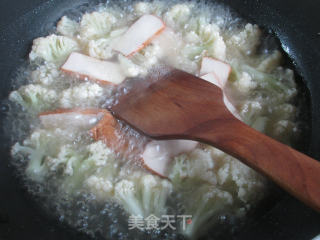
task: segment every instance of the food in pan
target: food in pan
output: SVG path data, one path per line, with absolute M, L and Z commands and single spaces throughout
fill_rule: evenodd
M 22 133 L 12 148 L 13 162 L 19 169 L 30 191 L 42 197 L 47 209 L 52 209 L 61 220 L 91 235 L 99 235 L 111 239 L 146 238 L 144 234 L 158 238 L 172 239 L 181 235 L 194 239 L 205 234 L 218 223 L 232 224 L 236 219 L 240 219 L 264 197 L 267 191 L 265 178 L 234 158 L 213 147 L 197 142 L 185 140 L 156 141 L 143 136 L 113 117 L 106 109 L 121 94 L 125 94 L 131 81 L 141 81 L 152 68 L 163 63 L 191 73 L 220 87 L 223 91 L 225 104 L 235 116 L 256 129 L 287 144 L 292 143 L 299 133 L 297 114 L 297 109 L 294 103 L 298 92 L 293 71 L 282 65 L 282 55 L 274 41 L 256 25 L 244 22 L 224 7 L 216 4 L 203 4 L 195 2 L 176 2 L 156 1 L 127 3 L 118 6 L 107 3 L 88 10 L 78 19 L 71 14 L 60 19 L 53 34 L 34 39 L 29 58 L 29 63 L 17 80 L 22 77 L 26 81 L 9 95 L 13 103 L 12 112 L 13 132 Z

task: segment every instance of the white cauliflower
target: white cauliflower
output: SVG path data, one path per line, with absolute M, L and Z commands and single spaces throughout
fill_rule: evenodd
M 60 74 L 60 73 L 55 64 L 49 63 L 47 63 L 47 64 L 39 66 L 38 68 L 31 73 L 31 76 L 32 82 L 41 84 L 47 86 L 57 83 L 57 79 L 59 78 Z
M 201 17 L 193 20 L 188 28 L 188 31 L 186 35 L 186 39 L 187 43 L 183 51 L 183 54 L 190 59 L 195 60 L 200 58 L 204 54 L 221 60 L 225 60 L 226 56 L 226 46 L 223 38 L 220 34 L 220 29 L 217 25 L 208 23 L 208 21 L 205 17 Z
M 224 41 L 222 36 L 219 35 L 218 34 L 212 44 L 208 50 L 208 55 L 212 57 L 216 58 L 220 60 L 225 60 L 226 58 L 226 45 Z
M 147 71 L 148 70 L 141 67 L 140 66 L 133 63 L 130 59 L 126 57 L 121 54 L 118 55 L 118 60 L 120 64 L 121 68 L 125 75 L 125 76 L 130 77 L 135 77 L 141 74 L 145 74 Z
M 36 129 L 23 143 L 23 145 L 16 143 L 12 148 L 11 152 L 13 156 L 20 156 L 27 157 L 28 161 L 26 171 L 26 175 L 31 179 L 35 181 L 41 182 L 49 173 L 49 169 L 47 165 L 47 161 L 48 157 L 55 155 L 59 148 L 61 144 L 64 144 L 64 140 L 62 136 L 58 134 L 54 131 L 48 131 L 41 129 Z
M 142 15 L 150 13 L 152 10 L 152 6 L 151 6 L 152 4 L 151 3 L 143 2 L 139 2 L 135 4 L 134 7 L 135 12 L 138 16 L 142 16 Z
M 90 40 L 88 44 L 88 51 L 90 56 L 96 58 L 102 59 L 104 60 L 112 58 L 114 54 L 112 47 L 110 44 L 110 39 L 100 38 L 102 39 L 94 40 Z
M 203 150 L 199 149 L 195 149 L 195 150 L 188 154 L 183 154 L 179 156 L 175 157 L 172 163 L 172 168 L 170 172 L 169 178 L 174 182 L 180 182 L 187 178 L 195 179 L 212 184 L 216 184 L 217 182 L 216 177 L 213 170 L 215 165 L 210 152 Z
M 285 69 L 281 67 L 278 67 L 275 72 L 277 72 L 275 74 L 278 80 L 278 84 L 281 84 L 282 88 L 282 93 L 280 96 L 280 100 L 283 101 L 290 101 L 296 96 L 298 92 L 293 70 L 289 69 Z
M 85 82 L 83 83 L 82 83 L 77 86 L 72 87 L 63 91 L 60 98 L 59 103 L 62 108 L 83 107 L 98 107 L 99 103 L 104 95 L 104 91 L 102 87 L 95 83 Z
M 69 37 L 75 37 L 75 36 L 79 29 L 79 23 L 70 19 L 66 16 L 63 16 L 59 22 L 58 21 L 57 28 L 57 32 L 62 35 Z
M 172 163 L 172 168 L 169 177 L 174 187 L 174 190 L 178 192 L 176 201 L 182 204 L 182 213 L 178 214 L 191 215 L 192 223 L 185 225 L 185 230 L 181 225 L 179 231 L 184 235 L 192 239 L 197 238 L 203 233 L 219 219 L 219 215 L 227 210 L 230 212 L 235 212 L 235 214 L 244 214 L 247 210 L 237 211 L 241 207 L 245 207 L 249 202 L 260 198 L 265 184 L 263 178 L 257 173 L 237 160 L 231 157 L 219 150 L 212 147 L 207 147 L 204 149 L 197 149 L 189 154 L 183 154 L 175 158 Z
M 257 25 L 247 24 L 243 30 L 237 34 L 235 34 L 228 40 L 228 44 L 236 46 L 241 51 L 246 55 L 250 55 L 256 52 L 257 47 L 260 45 L 261 37 L 262 33 L 260 29 Z
M 200 38 L 201 38 L 202 42 L 202 44 L 207 45 L 208 56 L 210 56 L 221 60 L 225 60 L 226 54 L 226 45 L 221 35 L 220 37 L 220 29 L 217 25 L 213 24 L 208 24 L 206 25 L 200 25 L 198 30 Z
M 196 44 L 200 42 L 201 40 L 198 34 L 194 31 L 188 31 L 185 36 L 184 38 L 186 42 Z
M 273 53 L 264 59 L 263 60 L 259 65 L 257 69 L 260 71 L 268 73 L 270 73 L 280 65 L 282 58 L 282 56 L 280 52 L 281 51 L 275 50 Z
M 185 228 L 181 225 L 179 229 L 181 233 L 189 238 L 194 239 L 198 237 L 217 221 L 219 219 L 219 215 L 228 208 L 230 210 L 233 202 L 233 198 L 230 191 L 228 189 L 218 186 L 217 171 L 224 162 L 227 155 L 219 150 L 211 147 L 205 150 L 199 148 L 188 154 L 183 154 L 177 157 L 173 160 L 172 167 L 169 178 L 172 182 L 175 191 L 180 193 L 176 195 L 177 199 L 175 200 L 182 204 L 182 211 L 178 214 L 190 215 L 192 220 L 192 224 L 186 224 Z
M 135 177 L 130 177 L 132 178 L 122 180 L 116 184 L 114 190 L 116 202 L 118 202 L 125 209 L 128 214 L 139 216 L 146 217 L 152 214 L 160 218 L 164 214 L 166 214 L 166 203 L 167 199 L 171 193 L 172 189 L 172 185 L 169 181 L 161 179 L 153 175 L 141 173 L 142 174 L 135 174 Z
M 80 23 L 80 35 L 83 40 L 90 39 L 88 40 L 95 39 L 105 37 L 109 34 L 113 26 L 117 21 L 116 17 L 112 14 L 108 12 L 91 12 L 93 13 L 88 13 L 84 14 Z
M 241 107 L 240 114 L 240 115 L 243 121 L 248 124 L 251 125 L 252 123 L 256 118 L 258 116 L 262 115 L 264 109 L 262 105 L 259 101 L 249 100 L 245 102 L 244 103 Z
M 120 168 L 117 160 L 114 154 L 105 144 L 100 141 L 91 144 L 81 151 L 75 149 L 73 150 L 74 154 L 68 155 L 70 156 L 66 163 L 64 163 L 63 168 L 66 176 L 62 184 L 62 188 L 68 193 L 71 194 L 81 189 L 84 184 L 87 191 L 96 195 L 98 200 L 106 200 L 101 197 L 106 196 L 106 192 L 100 194 L 98 191 L 101 187 L 101 182 L 107 182 L 111 187 L 115 180 Z M 70 169 L 68 169 L 68 163 L 70 162 Z M 59 158 L 55 161 L 60 162 Z M 93 184 L 96 183 L 97 185 Z
M 157 64 L 162 56 L 162 52 L 163 53 L 159 45 L 155 44 L 151 44 L 132 56 L 131 58 L 132 62 L 138 65 L 143 68 L 148 69 Z
M 112 191 L 113 182 L 115 181 L 120 169 L 119 165 L 114 153 L 102 142 L 98 141 L 89 145 L 83 149 L 79 149 L 75 146 L 70 144 L 65 144 L 60 147 L 55 156 L 51 157 L 47 157 L 45 162 L 49 171 L 60 172 L 63 176 L 63 180 L 61 184 L 61 187 L 66 193 L 71 194 L 81 189 L 83 185 L 85 186 L 87 191 L 96 195 L 98 200 L 104 201 L 107 193 Z M 99 193 L 100 188 L 104 190 L 104 193 Z M 103 186 L 101 185 L 105 182 L 107 185 Z
M 139 16 L 141 16 L 145 14 L 153 14 L 157 16 L 161 16 L 166 5 L 166 3 L 158 0 L 156 4 L 149 2 L 139 2 L 135 4 L 134 5 L 133 7 L 136 15 Z
M 99 167 L 103 167 L 109 165 L 113 165 L 114 168 L 117 168 L 118 166 L 117 162 L 115 162 L 115 157 L 114 152 L 110 149 L 101 141 L 97 141 L 87 146 L 87 150 L 89 154 L 86 160 L 86 164 L 81 165 L 81 169 L 84 169 L 88 167 L 88 163 L 91 166 Z M 115 172 L 111 171 L 111 176 L 113 176 Z M 108 174 L 107 173 L 106 178 Z
M 39 58 L 40 59 L 57 64 L 58 65 L 62 64 L 70 54 L 72 52 L 80 50 L 80 48 L 77 41 L 65 36 L 58 36 L 54 34 L 45 37 L 41 37 L 34 40 L 33 43 L 32 50 L 29 55 L 29 60 L 34 61 Z
M 200 184 L 196 185 L 192 182 L 188 182 L 193 186 L 192 190 L 178 196 L 178 201 L 181 201 L 184 210 L 183 215 L 189 216 L 192 221 L 190 224 L 182 223 L 179 229 L 180 233 L 181 233 L 189 239 L 197 239 L 201 236 L 206 233 L 209 228 L 216 222 L 219 220 L 219 215 L 231 207 L 233 202 L 233 198 L 231 194 L 225 191 L 219 189 L 211 185 L 204 184 Z
M 126 32 L 128 28 L 124 27 L 125 28 L 121 28 L 111 31 L 108 35 L 108 37 L 90 40 L 87 44 L 87 51 L 90 56 L 95 58 L 104 59 L 109 59 L 113 57 L 115 53 L 113 50 L 114 43 L 118 41 L 117 40 L 120 36 Z
M 167 25 L 173 27 L 179 27 L 185 23 L 189 18 L 191 14 L 191 5 L 185 4 L 175 4 L 169 11 L 168 10 L 164 16 L 164 19 Z
M 58 154 L 56 158 L 48 157 L 47 162 L 48 168 L 49 166 L 50 171 L 57 171 L 58 169 L 62 169 L 63 174 L 72 176 L 74 171 L 75 164 L 79 161 L 80 156 L 77 152 L 73 147 L 72 145 L 68 144 L 61 147 Z
M 238 79 L 237 79 L 234 83 L 235 88 L 243 94 L 247 94 L 251 91 L 257 87 L 257 84 L 247 72 L 242 72 Z
M 47 110 L 51 108 L 55 105 L 59 98 L 59 95 L 54 90 L 46 88 L 41 85 L 37 84 L 31 84 L 23 86 L 22 86 L 19 90 L 11 92 L 9 96 L 9 99 L 14 102 L 18 103 L 20 105 L 25 109 L 29 111 L 38 113 L 38 112 Z
M 97 200 L 100 201 L 105 201 L 110 199 L 113 195 L 114 186 L 112 182 L 112 181 L 109 180 L 103 177 L 98 177 L 94 175 L 86 179 L 84 184 L 89 190 L 89 191 L 95 195 Z
M 230 192 L 235 192 L 238 198 L 245 203 L 258 199 L 262 197 L 260 194 L 264 192 L 263 190 L 265 185 L 265 181 L 263 177 L 250 168 L 239 161 L 229 156 L 225 158 L 223 165 L 219 169 L 217 173 L 218 186 Z

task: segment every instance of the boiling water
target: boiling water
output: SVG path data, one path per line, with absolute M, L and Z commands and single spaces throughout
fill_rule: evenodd
M 128 215 L 115 203 L 108 201 L 100 201 L 95 194 L 91 193 L 80 187 L 70 196 L 60 189 L 62 181 L 58 175 L 52 175 L 41 183 L 35 183 L 26 177 L 25 170 L 28 160 L 24 158 L 17 158 L 12 161 L 17 169 L 20 177 L 24 179 L 25 185 L 31 193 L 39 199 L 43 207 L 48 213 L 53 214 L 62 222 L 67 224 L 94 237 L 109 239 L 170 239 L 181 238 L 177 232 L 172 230 L 144 232 L 136 230 L 128 231 Z M 196 1 L 187 2 L 197 6 L 193 9 L 192 16 L 204 16 L 208 17 L 223 30 L 223 35 L 227 38 L 244 26 L 244 22 L 224 6 L 212 3 L 200 3 Z M 134 2 L 129 1 L 113 2 L 108 1 L 95 6 L 83 6 L 78 9 L 73 9 L 64 13 L 70 18 L 79 21 L 83 13 L 96 10 L 111 9 L 120 13 L 117 23 L 118 28 L 132 24 L 136 17 L 133 6 Z M 31 132 L 39 127 L 39 122 L 36 116 L 25 112 L 15 105 L 10 103 L 11 110 L 6 124 L 10 126 L 8 134 L 12 137 L 12 142 L 22 142 Z M 140 154 L 148 139 L 119 121 L 120 141 L 131 139 L 127 156 L 130 161 L 122 163 L 126 170 L 127 176 L 137 169 L 144 170 L 137 160 L 140 156 L 130 150 L 137 149 Z M 120 87 L 104 87 L 104 94 L 94 107 L 107 108 L 116 103 L 118 98 L 130 90 L 132 81 Z M 229 226 L 219 231 L 217 227 L 214 231 L 217 237 L 224 232 L 226 228 L 231 232 L 241 226 L 236 223 L 235 217 L 227 212 L 225 212 L 214 220 L 219 225 Z M 197 75 L 197 70 L 201 56 L 194 56 L 195 64 L 191 64 L 173 56 L 167 56 L 171 65 Z M 30 82 L 30 74 L 38 66 L 26 64 L 18 73 L 12 84 L 14 88 Z M 184 207 L 179 203 L 180 193 L 176 193 L 168 199 L 168 215 L 177 215 L 183 213 Z M 66 76 L 62 76 L 52 88 L 58 92 L 80 84 L 78 79 Z M 81 152 L 92 140 L 84 133 L 80 133 L 72 143 Z M 157 13 L 160 15 L 179 1 L 162 1 L 153 3 L 158 6 Z M 275 46 L 274 41 L 269 39 L 262 44 L 261 53 L 271 53 Z M 234 208 L 242 207 L 240 203 L 235 203 Z M 143 79 L 134 79 L 134 81 L 143 81 Z M 207 148 L 203 144 L 201 148 Z M 121 159 L 120 155 L 116 156 Z

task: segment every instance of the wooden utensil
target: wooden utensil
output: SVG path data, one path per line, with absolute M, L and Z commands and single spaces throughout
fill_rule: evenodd
M 255 130 L 237 119 L 228 111 L 223 102 L 223 94 L 221 89 L 206 81 L 185 72 L 175 69 L 160 69 L 149 75 L 148 81 L 136 81 L 129 92 L 119 98 L 116 104 L 112 106 L 111 110 L 116 117 L 124 121 L 142 133 L 156 139 L 188 139 L 203 142 L 218 148 L 240 160 L 244 163 L 267 176 L 287 191 L 316 210 L 320 212 L 320 163 L 313 159 Z

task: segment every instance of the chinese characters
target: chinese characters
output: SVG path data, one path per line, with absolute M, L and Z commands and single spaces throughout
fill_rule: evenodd
M 182 226 L 182 228 L 184 231 L 187 225 L 188 224 L 192 224 L 192 216 L 190 215 L 162 215 L 161 218 L 158 217 L 154 215 L 150 215 L 150 216 L 144 218 L 141 216 L 130 215 L 128 221 L 128 226 L 129 230 L 138 229 L 142 231 L 145 230 L 164 230 L 168 228 L 175 231 L 178 225 Z

